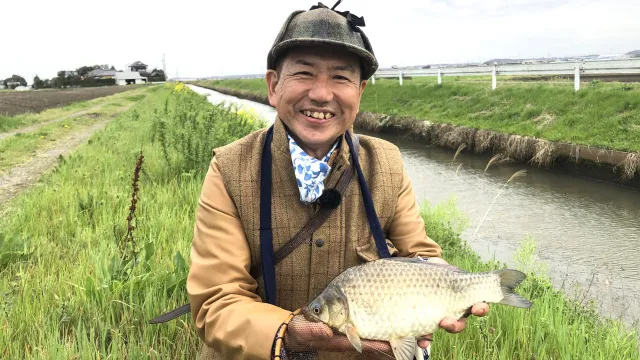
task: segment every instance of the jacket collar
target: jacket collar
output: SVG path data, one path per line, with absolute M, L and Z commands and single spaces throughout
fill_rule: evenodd
M 288 138 L 287 135 L 287 130 L 285 125 L 279 117 L 276 117 L 274 124 L 274 129 L 272 145 L 272 151 L 286 154 L 289 159 L 288 163 L 291 163 Z M 329 160 L 329 164 L 332 168 L 332 172 L 336 165 L 342 165 L 343 168 L 349 166 L 351 162 L 349 148 L 344 135 L 341 135 L 340 144 L 332 154 Z M 347 130 L 353 138 L 353 127 L 351 127 Z

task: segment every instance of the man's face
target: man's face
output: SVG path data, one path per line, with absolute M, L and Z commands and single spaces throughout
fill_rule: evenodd
M 311 156 L 320 157 L 326 154 L 335 140 L 352 125 L 359 110 L 360 99 L 367 82 L 360 79 L 361 73 L 359 60 L 355 55 L 336 47 L 318 47 L 297 48 L 289 51 L 282 61 L 280 76 L 274 70 L 269 70 L 266 76 L 268 87 L 270 104 L 275 107 L 280 118 L 288 127 L 297 143 Z

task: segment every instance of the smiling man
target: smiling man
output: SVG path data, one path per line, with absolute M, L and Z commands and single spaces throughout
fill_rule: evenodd
M 372 137 L 353 134 L 353 126 L 367 81 L 376 70 L 378 65 L 369 41 L 362 31 L 363 19 L 347 12 L 339 12 L 320 4 L 307 11 L 295 11 L 287 18 L 268 55 L 266 79 L 270 101 L 278 115 L 272 126 L 216 150 L 204 182 L 196 218 L 187 288 L 197 332 L 204 342 L 200 359 L 360 359 L 389 358 L 391 350 L 387 342 L 362 341 L 363 353 L 358 353 L 346 337 L 319 323 L 311 323 L 292 312 L 304 306 L 321 292 L 333 278 L 351 266 L 388 256 L 419 257 L 443 263 L 441 248 L 427 236 L 417 203 L 398 148 L 391 143 Z M 463 331 L 466 320 L 442 319 L 440 326 L 450 332 Z M 485 303 L 472 308 L 473 315 L 484 316 L 489 310 Z M 428 348 L 431 333 L 418 341 L 419 348 Z

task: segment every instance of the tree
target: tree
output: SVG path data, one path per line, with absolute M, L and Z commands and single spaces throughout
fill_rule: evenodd
M 44 86 L 44 81 L 43 81 L 36 75 L 33 80 L 33 88 L 36 89 L 43 88 Z
M 26 80 L 22 77 L 14 74 L 9 78 L 5 79 L 4 82 L 5 86 L 10 89 L 14 89 L 19 86 L 27 86 L 27 84 Z

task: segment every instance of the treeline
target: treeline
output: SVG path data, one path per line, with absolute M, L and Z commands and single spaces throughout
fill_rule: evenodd
M 56 88 L 75 87 L 88 87 L 109 86 L 117 84 L 114 77 L 117 71 L 114 66 L 105 64 L 100 65 L 82 66 L 74 70 L 62 70 L 57 72 L 57 76 L 50 79 L 41 79 L 37 74 L 33 80 L 32 89 Z M 27 81 L 22 77 L 18 75 L 14 75 L 11 77 L 0 81 L 1 85 L 8 89 L 14 89 L 19 86 L 27 86 Z M 153 82 L 166 81 L 164 70 L 154 69 L 150 72 L 140 71 L 140 75 L 147 78 L 149 82 Z

